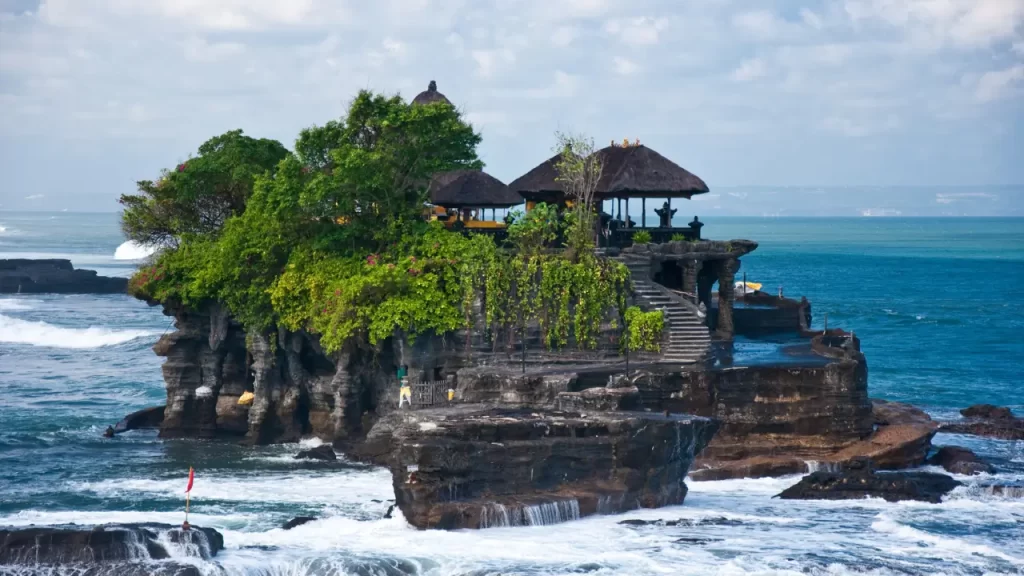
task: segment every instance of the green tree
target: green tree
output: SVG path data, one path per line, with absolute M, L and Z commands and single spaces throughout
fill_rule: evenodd
M 344 226 L 336 231 L 335 238 L 345 250 L 361 246 L 375 249 L 394 242 L 412 226 L 416 226 L 422 219 L 427 187 L 433 174 L 458 169 L 480 169 L 483 165 L 477 156 L 476 147 L 482 139 L 450 104 L 439 102 L 423 105 L 410 105 L 397 96 L 388 97 L 362 90 L 353 101 L 343 122 L 304 131 L 297 148 L 308 168 L 320 171 L 305 188 L 302 201 L 315 217 L 344 222 Z
M 122 195 L 119 201 L 124 207 L 122 218 L 122 230 L 129 239 L 146 245 L 177 246 L 185 235 L 216 236 L 228 218 L 243 213 L 257 177 L 265 173 L 273 173 L 277 165 L 289 152 L 278 142 L 267 139 L 255 139 L 244 135 L 241 130 L 234 130 L 208 140 L 198 148 L 198 155 L 180 164 L 173 170 L 165 170 L 157 181 L 144 180 L 137 183 L 138 194 Z

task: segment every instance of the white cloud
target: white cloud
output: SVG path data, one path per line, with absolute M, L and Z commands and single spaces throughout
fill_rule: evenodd
M 799 26 L 780 18 L 768 10 L 757 10 L 736 14 L 733 18 L 733 25 L 745 34 L 758 41 L 769 41 L 778 40 L 793 36 L 799 31 Z
M 979 102 L 988 102 L 1008 97 L 1021 93 L 1021 84 L 1024 79 L 1024 64 L 1019 64 L 1003 70 L 986 72 L 979 78 L 975 92 L 975 96 Z
M 601 142 L 630 133 L 717 185 L 755 181 L 786 182 L 793 178 L 825 183 L 865 177 L 913 183 L 917 180 L 1024 182 L 1024 169 L 1007 160 L 1006 143 L 1020 138 L 1024 129 L 1006 120 L 1007 106 L 979 106 L 977 102 L 1007 101 L 1024 90 L 1018 66 L 1024 65 L 1024 24 L 1013 0 L 806 0 L 787 10 L 771 12 L 790 2 L 559 0 L 347 0 L 43 0 L 38 11 L 26 15 L 0 0 L 0 170 L 15 181 L 19 199 L 40 192 L 59 202 L 81 187 L 36 176 L 49 153 L 77 175 L 89 170 L 98 190 L 116 191 L 184 157 L 206 138 L 234 127 L 290 145 L 301 128 L 342 116 L 348 100 L 360 89 L 414 96 L 433 78 L 448 97 L 462 107 L 485 137 L 480 152 L 495 175 L 507 181 L 522 174 L 525 150 L 539 147 L 545 155 L 553 129 L 580 129 Z M 106 159 L 85 163 L 67 143 L 110 151 Z M 770 146 L 770 134 L 786 134 L 793 146 Z M 838 154 L 851 161 L 828 168 Z M 697 137 L 707 150 L 691 147 Z
M 629 75 L 635 73 L 638 68 L 636 64 L 628 59 L 617 56 L 612 59 L 613 69 L 616 73 L 622 75 Z
M 633 45 L 653 45 L 659 42 L 660 33 L 666 29 L 669 21 L 665 18 L 638 17 L 627 19 L 611 19 L 605 25 L 606 32 L 618 37 L 621 42 Z
M 486 77 L 493 75 L 496 67 L 497 57 L 496 53 L 492 51 L 479 50 L 471 51 L 471 55 L 477 66 L 477 71 L 481 76 Z
M 183 42 L 183 46 L 186 59 L 193 62 L 217 62 L 235 56 L 245 53 L 245 44 L 230 42 L 211 43 L 200 37 L 196 36 L 190 36 Z
M 765 76 L 766 72 L 766 67 L 764 61 L 758 58 L 754 58 L 743 61 L 738 68 L 735 69 L 732 74 L 732 80 L 739 82 L 747 82 Z
M 808 26 L 817 30 L 822 28 L 824 24 L 822 18 L 812 11 L 806 8 L 802 8 L 800 12 L 801 20 Z
M 1017 0 L 846 0 L 844 5 L 846 12 L 854 22 L 869 22 L 874 21 L 905 30 L 916 43 L 937 46 L 947 42 L 960 47 L 988 46 L 996 42 L 1012 39 L 1024 22 L 1024 2 Z
M 31 201 L 38 200 L 44 198 L 44 194 L 33 194 L 35 195 L 30 195 L 25 197 L 25 200 L 29 200 Z
M 579 32 L 577 28 L 569 26 L 558 26 L 553 32 L 551 36 L 551 44 L 557 47 L 564 47 L 568 46 L 579 36 Z

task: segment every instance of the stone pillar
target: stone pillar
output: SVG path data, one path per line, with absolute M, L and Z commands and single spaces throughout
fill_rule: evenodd
M 734 335 L 733 313 L 735 273 L 738 268 L 738 260 L 731 258 L 720 263 L 718 269 L 719 291 L 717 333 L 721 339 L 731 341 Z
M 687 293 L 697 295 L 698 291 L 698 277 L 702 267 L 703 262 L 700 260 L 682 261 L 683 267 L 682 290 Z

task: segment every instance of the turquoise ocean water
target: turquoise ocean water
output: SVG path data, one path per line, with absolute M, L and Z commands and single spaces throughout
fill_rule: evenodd
M 145 521 L 180 522 L 185 475 L 189 465 L 197 467 L 193 522 L 223 530 L 228 548 L 215 562 L 197 565 L 208 574 L 434 574 L 438 575 L 559 574 L 1024 574 L 1024 502 L 986 496 L 968 486 L 938 505 L 875 502 L 783 502 L 770 498 L 799 478 L 693 483 L 685 506 L 589 519 L 563 525 L 450 533 L 413 531 L 401 518 L 380 519 L 392 496 L 388 472 L 344 462 L 334 465 L 301 464 L 291 460 L 296 444 L 252 449 L 226 443 L 157 440 L 152 432 L 133 432 L 108 441 L 99 435 L 126 412 L 165 401 L 159 360 L 150 349 L 161 333 L 173 328 L 160 311 L 126 297 L 102 296 L 0 295 L 0 525 Z M 952 417 L 960 407 L 981 402 L 1009 405 L 1024 416 L 1024 219 L 799 219 L 709 218 L 703 235 L 717 239 L 747 238 L 761 245 L 743 260 L 742 272 L 769 290 L 810 298 L 818 327 L 827 312 L 829 325 L 855 330 L 868 358 L 872 396 L 918 404 L 937 416 Z M 113 257 L 122 242 L 115 214 L 33 213 L 0 212 L 0 257 L 63 257 L 107 275 L 129 275 L 136 262 Z M 998 474 L 965 482 L 1024 483 L 1024 444 L 939 434 L 935 442 L 969 446 L 994 463 Z M 633 527 L 617 524 L 622 519 L 730 519 L 689 526 Z M 286 532 L 276 526 L 296 515 L 321 515 L 326 519 Z

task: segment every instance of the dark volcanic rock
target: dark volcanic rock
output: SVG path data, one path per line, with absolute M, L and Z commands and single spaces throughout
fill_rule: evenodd
M 935 503 L 941 502 L 942 497 L 961 484 L 949 476 L 923 472 L 876 472 L 870 462 L 861 460 L 852 462 L 842 470 L 834 472 L 814 472 L 804 477 L 801 481 L 780 493 L 778 497 L 785 499 L 826 500 L 836 500 L 874 498 L 881 498 L 890 502 L 913 500 Z
M 944 446 L 928 459 L 928 464 L 939 466 L 952 473 L 966 475 L 975 475 L 981 473 L 993 473 L 994 469 L 991 465 L 983 461 L 969 449 L 955 446 Z
M 299 516 L 288 521 L 282 525 L 282 530 L 289 530 L 298 526 L 304 525 L 304 524 L 318 520 L 318 518 L 314 517 L 303 516 Z
M 73 294 L 126 294 L 128 279 L 99 276 L 93 270 L 75 270 L 69 260 L 61 259 L 35 260 L 30 259 L 0 259 L 0 293 L 50 293 Z
M 872 410 L 875 424 L 879 426 L 922 424 L 932 426 L 936 425 L 928 414 L 919 408 L 908 404 L 877 399 L 872 399 Z
M 1009 440 L 1024 440 L 1024 419 L 1014 417 L 1009 408 L 983 404 L 969 407 L 960 411 L 964 418 L 964 420 L 941 423 L 940 428 L 943 432 L 981 436 Z
M 392 472 L 397 504 L 408 521 L 415 527 L 448 529 L 553 523 L 597 513 L 613 513 L 641 507 L 656 507 L 681 503 L 687 491 L 683 481 L 694 457 L 712 438 L 718 423 L 710 419 L 635 412 L 594 412 L 578 413 L 543 410 L 499 409 L 478 405 L 463 405 L 449 408 L 396 412 L 380 420 L 367 439 L 367 448 L 383 455 Z
M 32 527 L 12 529 L 0 529 L 0 565 L 52 565 L 157 560 L 167 559 L 172 555 L 163 540 L 178 548 L 174 555 L 209 559 L 223 549 L 223 536 L 214 529 L 194 527 L 186 532 L 179 527 L 157 524 L 132 524 L 128 525 L 107 525 L 90 528 L 73 526 L 55 527 Z
M 960 411 L 961 415 L 967 418 L 1000 419 L 1014 419 L 1012 412 L 1008 407 L 999 407 L 989 404 L 981 404 L 979 405 L 973 405 Z
M 306 450 L 301 451 L 293 458 L 298 459 L 306 459 L 328 461 L 335 461 L 337 458 L 333 449 L 330 445 L 325 444 Z
M 158 406 L 140 410 L 126 416 L 112 428 L 115 434 L 137 429 L 150 429 L 159 428 L 163 421 L 165 408 L 164 406 Z

